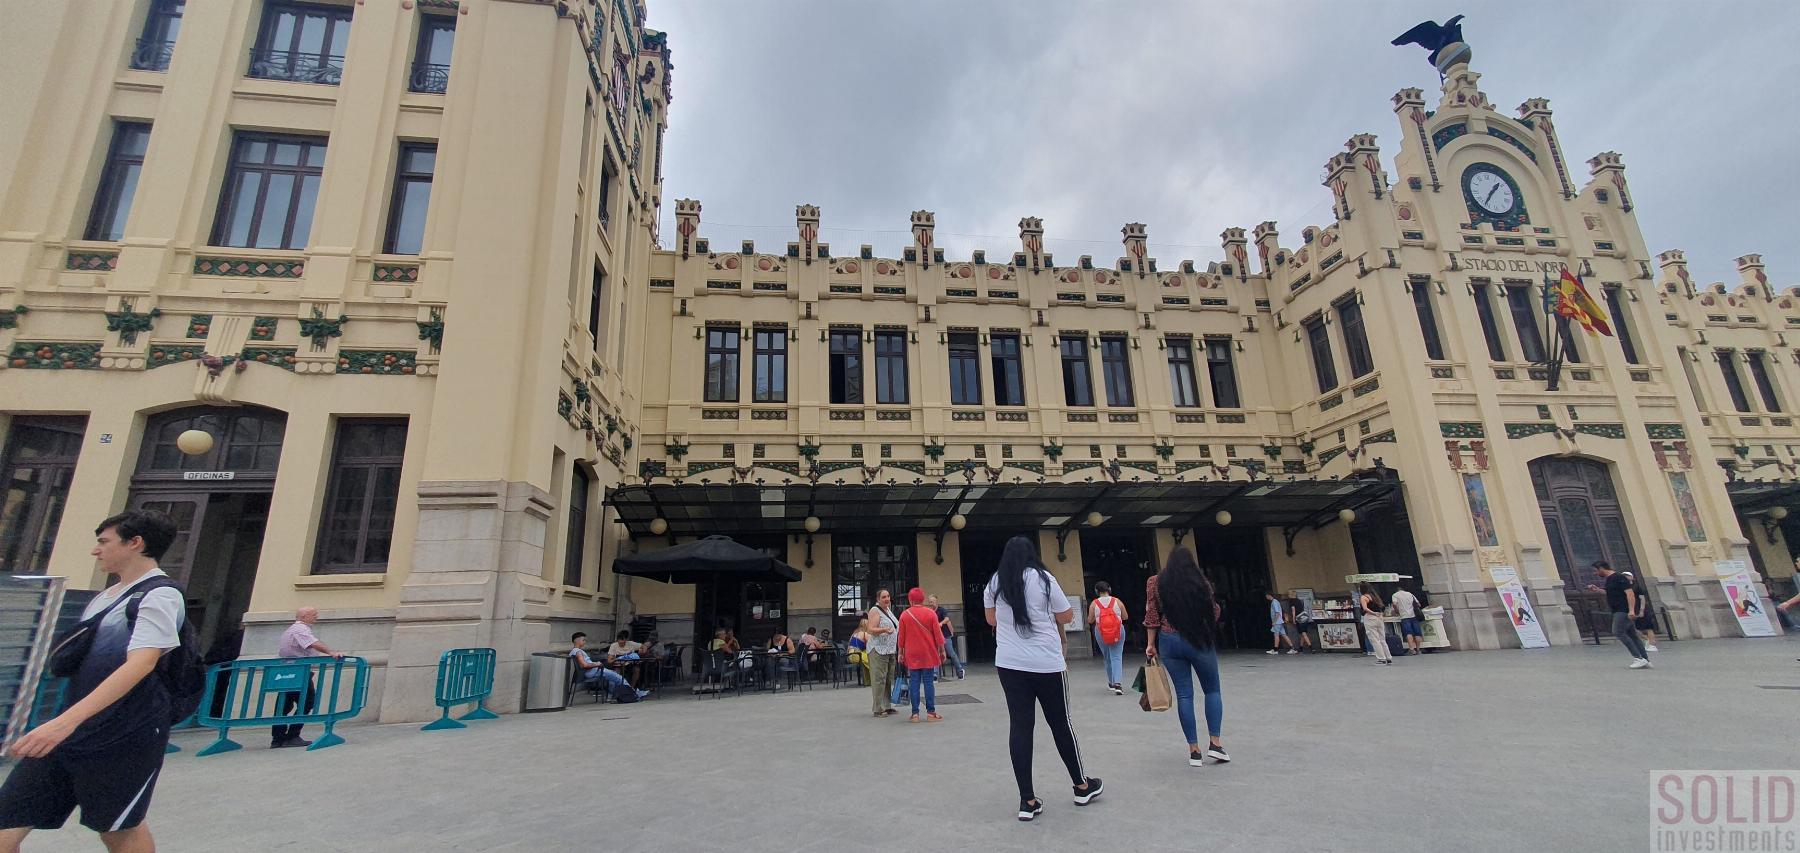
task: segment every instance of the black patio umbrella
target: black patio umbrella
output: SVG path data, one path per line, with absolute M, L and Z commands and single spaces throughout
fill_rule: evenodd
M 615 573 L 672 583 L 697 583 L 715 581 L 754 581 L 791 582 L 800 580 L 802 574 L 789 564 L 721 535 L 713 535 L 699 540 L 659 550 L 616 558 L 613 568 Z

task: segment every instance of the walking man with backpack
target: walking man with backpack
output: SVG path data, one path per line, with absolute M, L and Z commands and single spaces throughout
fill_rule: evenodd
M 1122 656 L 1125 640 L 1123 622 L 1128 616 L 1123 602 L 1112 596 L 1109 582 L 1102 581 L 1095 584 L 1096 597 L 1089 605 L 1089 621 L 1094 627 L 1095 638 L 1102 652 L 1108 688 L 1116 695 L 1123 695 L 1122 674 Z
M 116 853 L 144 853 L 156 847 L 145 820 L 173 722 L 191 712 L 204 683 L 192 627 L 185 625 L 185 596 L 156 563 L 177 535 L 172 521 L 162 513 L 136 510 L 109 517 L 98 526 L 93 554 L 100 568 L 119 580 L 87 604 L 81 624 L 52 653 L 51 669 L 70 678 L 68 708 L 6 747 L 19 762 L 0 789 L 0 852 L 15 853 L 32 829 L 59 829 L 79 805 L 82 825 L 99 832 L 107 849 Z

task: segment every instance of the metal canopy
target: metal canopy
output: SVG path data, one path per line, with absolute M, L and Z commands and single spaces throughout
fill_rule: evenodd
M 650 522 L 661 516 L 668 524 L 666 535 L 680 537 L 758 534 L 804 534 L 807 515 L 819 517 L 823 533 L 942 533 L 956 513 L 965 516 L 964 532 L 1012 533 L 1030 529 L 1083 529 L 1088 512 L 1099 512 L 1104 530 L 1183 528 L 1206 523 L 1220 510 L 1231 512 L 1233 526 L 1278 527 L 1317 526 L 1341 509 L 1362 506 L 1398 493 L 1401 483 L 1391 478 L 1332 480 L 1153 482 L 1011 484 L 953 483 L 928 485 L 836 484 L 821 485 L 687 484 L 628 485 L 612 490 L 607 499 L 633 537 L 651 535 Z
M 1778 506 L 1800 506 L 1800 482 L 1767 482 L 1738 480 L 1727 483 L 1727 491 L 1734 508 L 1739 513 L 1750 514 Z

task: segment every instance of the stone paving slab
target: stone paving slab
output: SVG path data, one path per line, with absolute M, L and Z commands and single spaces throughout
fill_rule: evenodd
M 342 729 L 347 744 L 318 752 L 265 750 L 263 732 L 245 732 L 241 752 L 196 760 L 204 734 L 181 734 L 158 788 L 150 822 L 164 851 L 531 851 L 584 849 L 793 851 L 892 850 L 1366 850 L 1642 850 L 1649 844 L 1649 773 L 1667 769 L 1795 768 L 1795 691 L 1800 685 L 1800 636 L 1782 639 L 1665 643 L 1653 671 L 1632 671 L 1618 646 L 1432 654 L 1379 669 L 1361 656 L 1231 654 L 1222 669 L 1229 766 L 1188 767 L 1175 713 L 1143 714 L 1134 695 L 1111 696 L 1096 665 L 1078 662 L 1070 674 L 1076 731 L 1089 772 L 1106 779 L 1106 794 L 1086 809 L 1072 806 L 1048 731 L 1039 727 L 1035 780 L 1047 810 L 1036 823 L 1020 824 L 1007 756 L 1005 701 L 990 668 L 940 686 L 982 701 L 945 707 L 943 724 L 872 719 L 866 688 L 733 698 L 674 698 L 508 717 L 452 732 L 421 733 L 415 725 L 357 725 Z M 26 851 L 94 850 L 98 840 L 71 822 L 67 830 L 33 834 Z

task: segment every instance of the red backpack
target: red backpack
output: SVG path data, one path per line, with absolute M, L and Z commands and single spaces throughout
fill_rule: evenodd
M 1122 638 L 1122 622 L 1117 611 L 1116 604 L 1117 598 L 1113 600 L 1099 610 L 1097 621 L 1102 643 L 1109 645 L 1121 642 Z

